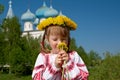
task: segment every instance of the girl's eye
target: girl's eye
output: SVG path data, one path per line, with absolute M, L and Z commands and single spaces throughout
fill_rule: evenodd
M 53 41 L 57 41 L 56 37 L 54 40 L 53 38 Z
M 63 39 L 60 41 L 65 42 L 67 41 L 67 39 Z
M 62 42 L 66 41 L 66 39 L 63 39 Z
M 67 39 L 62 39 L 62 41 L 67 41 Z

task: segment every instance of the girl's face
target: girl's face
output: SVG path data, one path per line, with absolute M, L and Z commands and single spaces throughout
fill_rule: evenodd
M 69 34 L 69 30 L 65 27 L 57 26 L 53 26 L 49 27 L 46 31 L 46 37 L 52 50 L 52 53 L 58 53 L 59 49 L 58 50 L 57 45 L 61 42 L 63 42 L 67 44 L 68 45 Z
M 50 47 L 51 45 L 52 53 L 56 53 L 55 54 L 59 52 L 59 49 L 57 47 L 58 44 L 62 42 L 66 43 L 67 45 L 68 43 L 68 38 L 66 37 L 62 37 L 58 35 L 49 35 L 49 41 L 48 39 L 49 43 Z

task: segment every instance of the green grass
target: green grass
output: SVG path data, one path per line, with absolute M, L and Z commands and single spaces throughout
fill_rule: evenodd
M 31 74 L 30 76 L 24 76 L 18 77 L 13 74 L 4 74 L 0 73 L 0 80 L 32 80 L 31 78 Z

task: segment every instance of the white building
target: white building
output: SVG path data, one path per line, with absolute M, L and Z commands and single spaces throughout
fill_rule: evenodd
M 39 31 L 37 28 L 34 30 L 33 26 L 37 26 L 38 22 L 39 24 L 40 22 L 48 17 L 53 17 L 59 15 L 58 11 L 53 8 L 51 4 L 50 7 L 47 6 L 45 2 L 43 2 L 43 5 L 39 8 L 36 10 L 35 14 L 30 11 L 32 10 L 28 9 L 27 10 L 25 13 L 21 14 L 21 19 L 23 22 L 23 26 L 24 24 L 23 28 L 24 26 L 22 36 L 27 36 L 28 34 L 34 38 L 40 38 L 38 37 L 43 36 L 44 32 L 45 31 Z M 9 7 L 8 12 L 6 18 L 10 18 L 14 17 L 14 14 L 12 8 L 12 1 L 10 0 L 9 3 Z

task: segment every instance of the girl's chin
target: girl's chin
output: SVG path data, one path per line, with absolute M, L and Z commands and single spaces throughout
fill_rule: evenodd
M 59 51 L 60 50 L 56 50 L 52 51 L 53 54 L 57 54 Z

